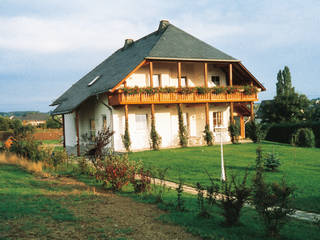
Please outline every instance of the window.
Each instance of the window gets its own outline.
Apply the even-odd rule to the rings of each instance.
[[[188,77],[184,76],[182,77],[181,78],[181,87],[188,87],[188,83],[187,78]]]
[[[213,125],[214,129],[216,127],[221,127],[223,124],[223,112],[213,112]]]
[[[102,129],[105,130],[107,129],[107,120],[106,115],[102,115]]]
[[[136,131],[146,131],[148,129],[147,126],[147,115],[135,115],[136,127]]]
[[[211,80],[214,85],[216,86],[220,86],[220,77],[218,76],[211,76]]]
[[[154,74],[153,77],[153,87],[161,87],[161,75],[159,74]]]
[[[90,130],[89,131],[91,139],[93,142],[95,139],[95,133],[96,135],[95,130],[95,120],[94,119],[90,119]]]

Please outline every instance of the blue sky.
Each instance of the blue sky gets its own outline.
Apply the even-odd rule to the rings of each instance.
[[[212,0],[182,1],[175,0],[145,1],[69,0],[0,0],[0,111],[31,110],[46,111],[54,109],[48,105],[74,83],[112,53],[123,45],[124,39],[129,38],[137,39],[155,30],[161,19],[167,19],[173,24],[236,58],[240,59],[245,65],[268,90],[260,95],[261,100],[274,98],[275,92],[276,73],[286,65],[291,69],[293,84],[298,92],[306,94],[310,98],[320,97],[320,66],[319,62],[320,52],[320,1],[316,0],[296,1],[269,0],[251,1]]]

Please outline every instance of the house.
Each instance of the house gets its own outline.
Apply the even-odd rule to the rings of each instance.
[[[257,93],[265,90],[264,86],[248,71],[240,61],[211,46],[187,33],[166,21],[162,20],[157,30],[138,40],[126,39],[123,47],[118,50],[78,81],[50,105],[57,106],[51,114],[56,115],[62,115],[64,131],[65,146],[68,152],[80,154],[85,148],[85,143],[81,136],[86,133],[94,136],[97,131],[110,127],[114,132],[111,147],[116,151],[125,151],[122,139],[126,125],[129,129],[132,150],[150,149],[150,137],[151,119],[155,119],[155,127],[157,132],[161,137],[161,148],[179,146],[177,105],[182,109],[184,123],[187,127],[189,138],[189,145],[204,145],[203,132],[207,123],[214,135],[216,141],[230,141],[228,127],[231,121],[238,121],[241,127],[241,136],[244,137],[244,117],[253,117],[253,103],[258,100]]]

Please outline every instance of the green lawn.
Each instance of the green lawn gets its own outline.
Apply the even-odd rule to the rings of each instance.
[[[320,213],[320,148],[299,148],[288,145],[268,142],[264,142],[260,144],[250,144],[224,145],[224,157],[227,176],[232,172],[242,175],[244,171],[248,166],[250,176],[253,176],[256,154],[256,148],[261,145],[263,152],[270,152],[274,149],[279,154],[281,165],[278,172],[266,172],[267,181],[280,181],[283,175],[288,183],[296,186],[296,197],[294,201],[295,208]],[[220,146],[217,145],[209,147],[195,147],[172,149],[168,149],[157,151],[149,151],[130,153],[130,159],[137,160],[142,160],[147,167],[168,168],[167,179],[177,182],[180,176],[186,184],[193,185],[197,182],[208,184],[209,180],[205,171],[206,170],[215,178],[220,178],[221,169],[220,162]]]

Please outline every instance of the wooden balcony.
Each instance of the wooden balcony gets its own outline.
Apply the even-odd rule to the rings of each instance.
[[[162,104],[185,103],[195,103],[218,102],[249,102],[258,100],[257,93],[255,93],[248,95],[242,92],[230,93],[231,94],[226,93],[216,94],[212,93],[208,93],[202,94],[196,93],[184,94],[176,92],[170,93],[160,93],[148,94],[144,93],[130,94],[125,94],[121,89],[108,96],[109,100],[109,104],[113,106],[117,105],[134,104]]]

